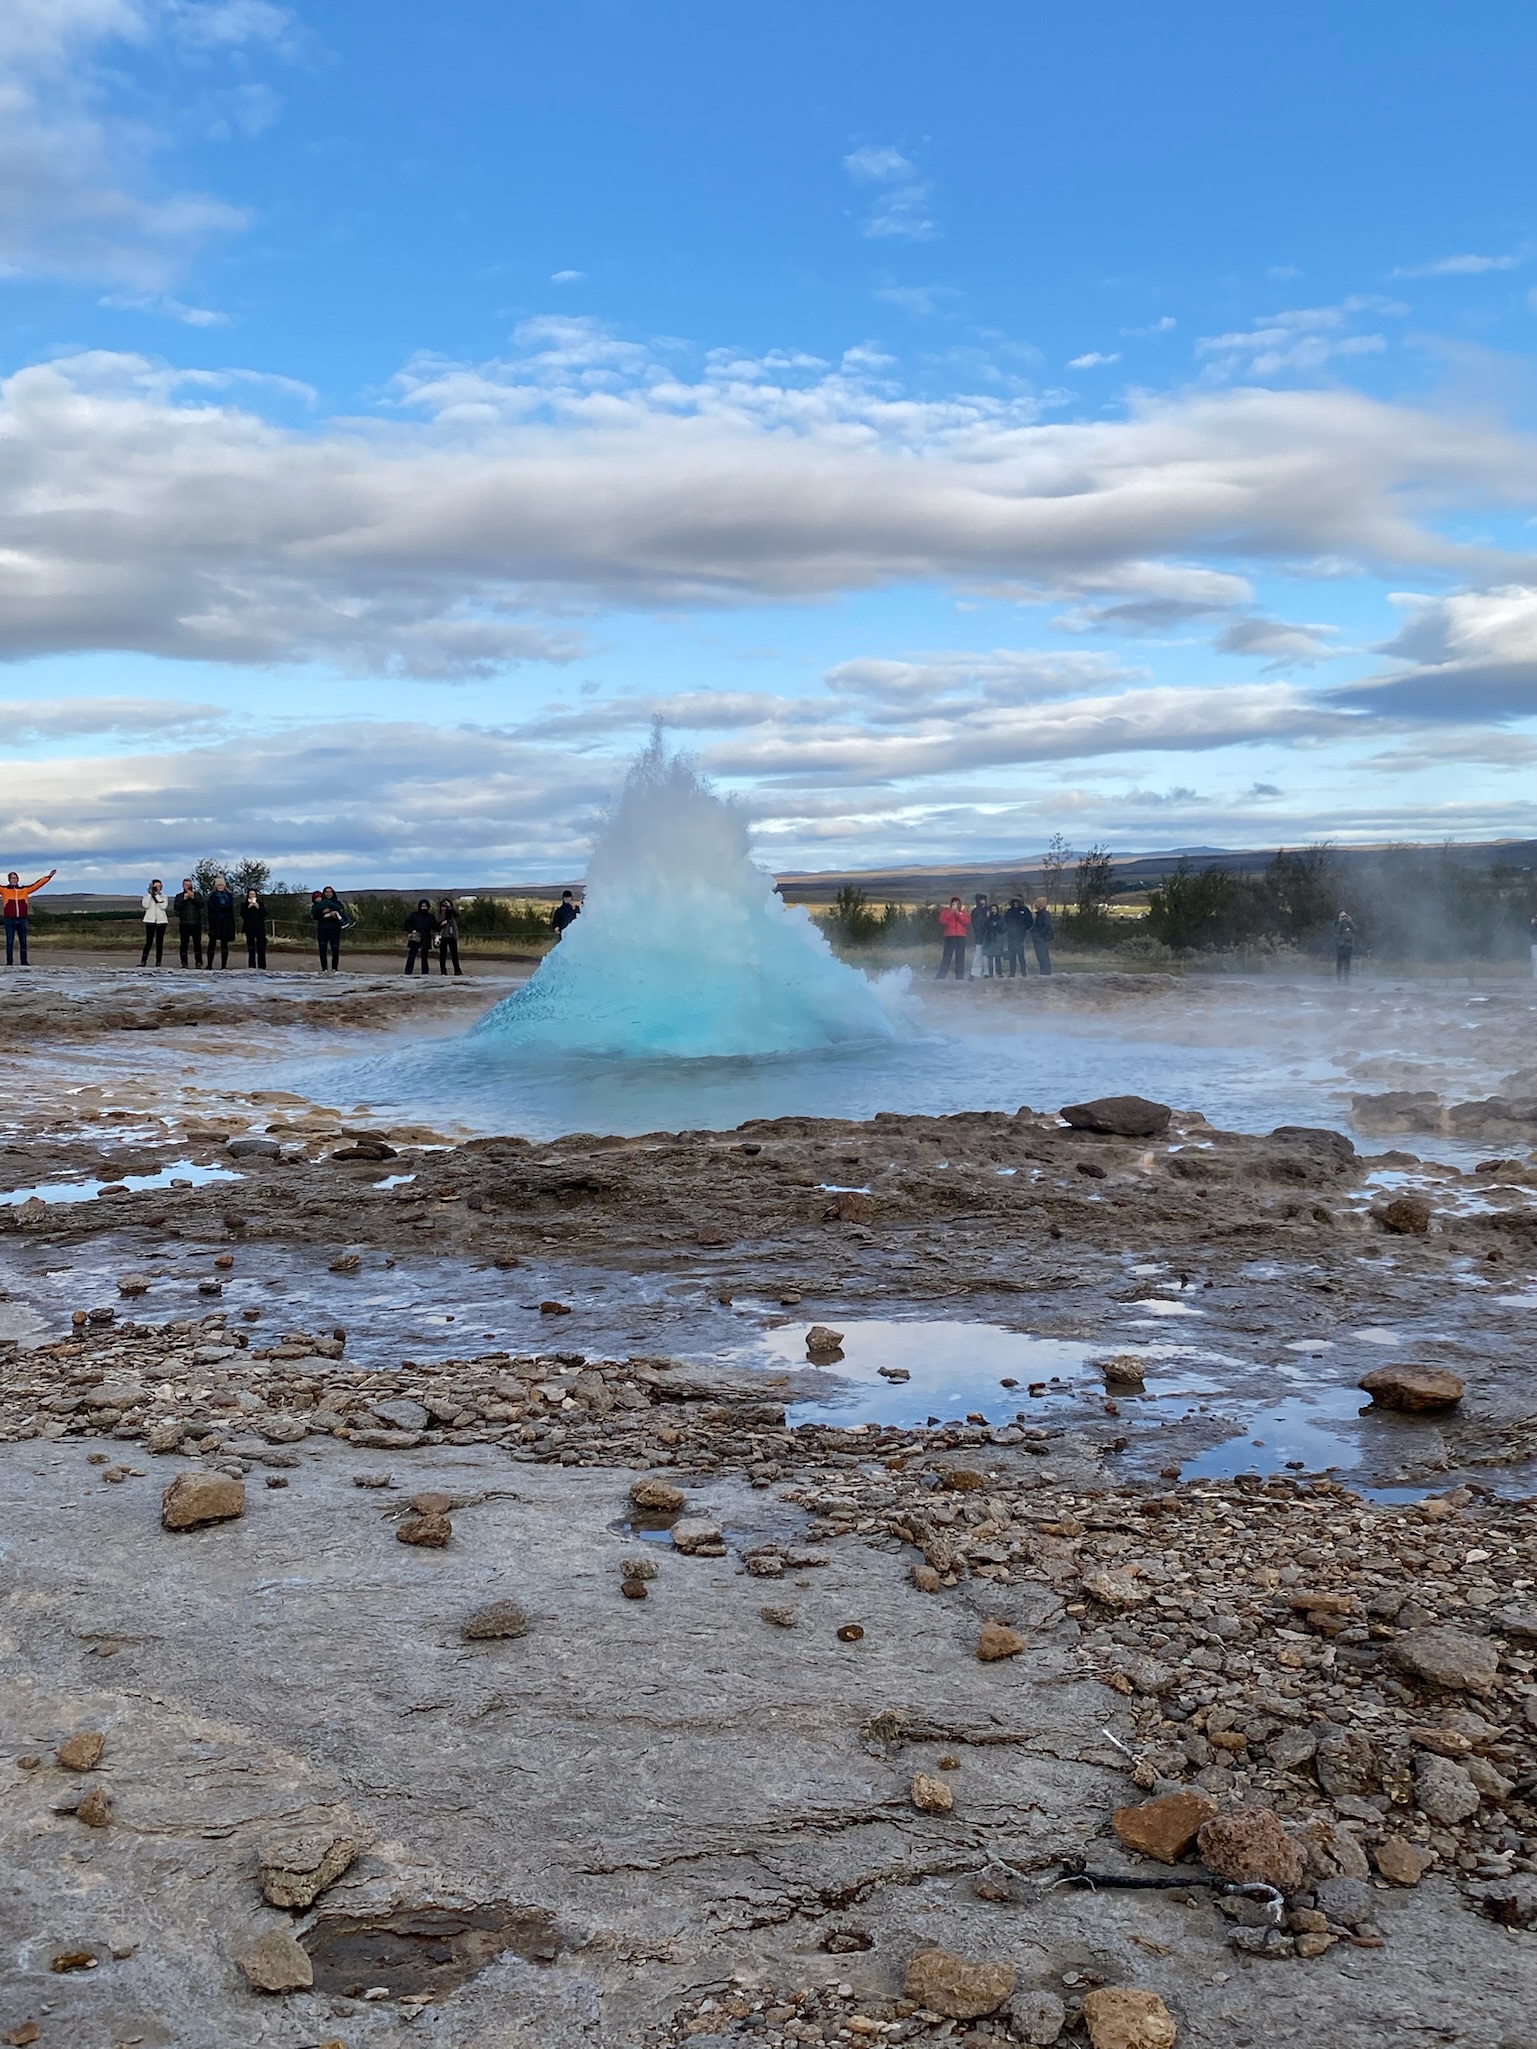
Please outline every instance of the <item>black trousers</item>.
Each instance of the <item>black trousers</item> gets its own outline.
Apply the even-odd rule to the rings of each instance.
[[[413,933],[408,940],[408,953],[405,972],[408,976],[415,971],[419,958],[421,974],[425,976],[430,973],[430,965],[432,945],[432,940]]]
[[[949,936],[944,939],[942,957],[937,979],[943,979],[953,966],[955,979],[965,979],[965,939],[960,936]]]
[[[1024,937],[1010,938],[1008,949],[1008,971],[1010,978],[1017,974],[1024,978],[1027,974]]]
[[[155,964],[159,967],[162,963],[167,926],[163,924],[152,924],[146,923],[144,928],[145,934],[143,949],[141,956],[141,966],[148,965],[152,945],[154,950]]]
[[[1336,949],[1336,980],[1348,981],[1351,977],[1352,955],[1352,949]]]
[[[339,929],[317,926],[317,937],[320,965],[323,972],[328,966],[334,970],[339,970]]]
[[[217,939],[211,932],[208,936],[206,966],[211,969],[214,965],[214,953],[216,944],[220,951],[220,968],[227,969],[228,963],[230,940],[221,934]]]
[[[1032,938],[1032,945],[1040,974],[1049,976],[1052,972],[1049,941],[1041,938]]]
[[[259,934],[246,934],[248,969],[265,969],[267,964],[266,959],[266,940],[264,931]]]
[[[459,957],[457,938],[453,936],[443,936],[438,941],[437,946],[440,974],[446,975],[448,971],[448,961],[452,959],[453,973],[457,976],[462,975]]]
[[[181,926],[179,930],[180,965],[185,968],[189,965],[189,947],[193,951],[196,967],[203,967],[202,936],[201,927]]]

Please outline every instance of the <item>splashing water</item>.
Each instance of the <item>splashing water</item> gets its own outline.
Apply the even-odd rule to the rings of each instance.
[[[526,985],[494,1009],[475,1031],[511,1045],[628,1058],[756,1057],[808,1052],[899,1037],[902,975],[876,984],[838,959],[806,912],[782,903],[768,874],[751,859],[744,819],[701,780],[687,756],[668,756],[658,734],[632,766],[618,802],[592,850],[582,914]]]

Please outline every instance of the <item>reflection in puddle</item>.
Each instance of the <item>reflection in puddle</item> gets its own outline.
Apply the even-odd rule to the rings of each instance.
[[[1242,1434],[1215,1446],[1183,1466],[1183,1478],[1223,1478],[1246,1473],[1269,1474],[1295,1464],[1308,1473],[1352,1468],[1361,1461],[1361,1450],[1336,1427],[1356,1420],[1362,1412],[1362,1397],[1356,1388],[1322,1388],[1306,1396],[1294,1396],[1249,1418]]]
[[[96,1179],[42,1183],[0,1194],[0,1205],[19,1205],[34,1197],[52,1205],[65,1205],[94,1200],[107,1188],[118,1188],[133,1192],[165,1187],[203,1185],[214,1182],[239,1180],[242,1176],[232,1169],[178,1161],[149,1175],[125,1175],[114,1181]]]
[[[793,1402],[788,1413],[790,1425],[825,1422],[848,1428],[868,1423],[920,1428],[932,1418],[945,1421],[982,1416],[991,1426],[1036,1419],[1050,1398],[1105,1393],[1099,1363],[1113,1351],[1131,1348],[1029,1335],[979,1322],[838,1318],[842,1353],[829,1372],[837,1377],[827,1394]],[[807,1368],[804,1324],[765,1332],[742,1362]],[[1170,1391],[1156,1382],[1157,1361],[1191,1356],[1188,1346],[1152,1345],[1134,1348],[1150,1370],[1149,1395]]]

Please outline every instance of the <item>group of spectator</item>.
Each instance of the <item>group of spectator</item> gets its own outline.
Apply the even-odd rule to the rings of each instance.
[[[1025,948],[1034,953],[1036,974],[1051,974],[1051,943],[1057,934],[1045,896],[1036,897],[1034,909],[1020,896],[1011,896],[1006,906],[979,892],[969,912],[959,896],[953,896],[938,917],[945,944],[939,961],[939,982],[953,970],[958,983],[967,978],[966,943],[971,942],[971,976],[1026,975]]]
[[[213,968],[217,951],[220,969],[228,969],[230,947],[242,933],[246,942],[248,967],[266,968],[266,909],[256,888],[246,890],[243,901],[224,874],[217,874],[206,893],[198,889],[192,877],[184,877],[179,894],[167,901],[161,879],[153,878],[141,900],[144,936],[140,967],[148,967],[152,951],[156,967],[162,965],[166,937],[173,914],[177,925],[181,967]]]

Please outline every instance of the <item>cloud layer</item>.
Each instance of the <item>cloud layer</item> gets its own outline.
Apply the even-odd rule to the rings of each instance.
[[[1436,513],[1517,500],[1537,483],[1537,446],[1486,421],[1390,404],[1345,391],[1200,391],[1140,403],[1126,418],[1047,424],[1024,401],[907,399],[857,352],[835,368],[807,359],[714,359],[693,379],[576,321],[528,329],[520,358],[483,367],[419,362],[399,382],[396,417],[282,427],[238,400],[235,380],[175,373],[136,357],[94,355],[26,367],[0,386],[0,657],[106,647],[247,664],[324,658],[354,669],[449,678],[524,660],[567,661],[581,650],[580,612],[598,607],[801,601],[922,581],[1144,604],[1190,580],[1240,576],[1255,563],[1304,565],[1324,556],[1390,570],[1451,571],[1483,581],[1527,572],[1527,559],[1449,541]]]

